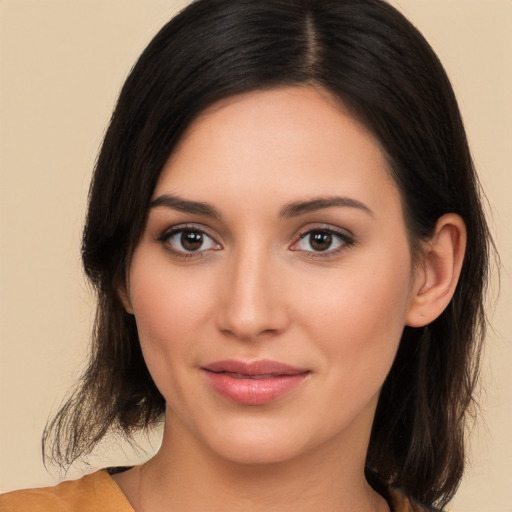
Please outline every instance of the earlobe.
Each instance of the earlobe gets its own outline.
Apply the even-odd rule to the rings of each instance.
[[[134,313],[130,297],[128,284],[123,283],[117,286],[117,292],[120,299],[127,313],[133,315]]]
[[[433,321],[442,313],[449,303],[455,291],[463,263],[466,244],[466,230],[464,222],[459,215],[451,213],[441,216],[437,222],[434,235],[424,243],[423,250],[418,263],[414,280],[414,285],[406,317],[406,325],[413,327],[421,327]]]

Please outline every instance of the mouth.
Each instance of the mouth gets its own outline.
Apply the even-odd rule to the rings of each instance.
[[[275,378],[280,376],[282,374],[269,374],[253,375],[249,375],[231,372],[228,372],[225,371],[221,372],[214,372],[217,373],[221,373],[230,377],[237,379],[246,379],[261,380]]]
[[[245,405],[263,405],[271,402],[289,393],[299,386],[312,372],[303,368],[299,368],[275,361],[263,360],[248,362],[236,360],[225,360],[209,364],[201,368],[213,390],[223,397],[233,402]]]

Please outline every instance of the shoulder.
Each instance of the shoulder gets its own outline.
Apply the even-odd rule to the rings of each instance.
[[[66,481],[52,487],[39,488],[15,491],[0,495],[0,512],[95,512],[99,510],[106,512],[133,512],[132,508],[120,490],[107,472],[103,470],[72,481]]]

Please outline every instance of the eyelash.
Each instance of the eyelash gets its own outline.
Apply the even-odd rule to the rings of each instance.
[[[163,245],[168,252],[172,253],[173,257],[185,259],[206,257],[208,252],[211,250],[220,250],[218,249],[207,249],[192,251],[184,251],[175,249],[169,242],[172,237],[178,234],[182,234],[187,231],[205,236],[220,247],[213,237],[208,234],[204,229],[193,225],[178,225],[164,231],[156,240]]]
[[[306,257],[311,258],[325,258],[337,256],[340,253],[355,245],[356,242],[353,235],[347,233],[347,232],[335,229],[329,226],[318,226],[304,230],[299,236],[299,240],[294,243],[292,247],[298,244],[303,240],[314,233],[327,234],[332,236],[340,242],[340,245],[334,249],[328,249],[324,251],[316,251],[312,250],[308,251],[304,251]]]
[[[175,257],[185,259],[206,257],[211,250],[215,251],[220,250],[221,246],[204,229],[193,225],[179,225],[166,230],[157,238],[157,241],[163,245],[167,251],[171,253]],[[293,243],[290,250],[299,252],[301,250],[292,248],[314,233],[325,234],[331,235],[340,242],[340,245],[334,249],[328,249],[324,251],[307,250],[302,251],[308,258],[324,258],[336,256],[341,252],[351,247],[356,243],[352,235],[346,233],[327,226],[316,226],[316,227],[308,229],[299,234],[298,240]],[[218,248],[210,248],[193,251],[176,250],[168,241],[174,236],[181,233],[182,234],[187,231],[199,234],[205,236],[218,246]]]

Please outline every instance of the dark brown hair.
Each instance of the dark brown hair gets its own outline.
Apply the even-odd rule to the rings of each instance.
[[[454,297],[440,317],[424,328],[405,328],[396,359],[381,392],[367,457],[367,470],[429,505],[444,506],[454,494],[464,470],[464,421],[472,402],[485,323],[483,304],[491,240],[482,210],[478,185],[457,103],[445,71],[425,39],[398,11],[382,0],[197,0],[162,28],[141,56],[124,84],[99,155],[90,192],[88,213],[83,238],[83,264],[88,277],[98,292],[98,305],[90,363],[75,392],[46,429],[43,441],[47,455],[65,466],[90,452],[109,431],[129,434],[160,421],[166,404],[149,374],[141,353],[135,321],[123,308],[116,287],[123,282],[132,250],[144,228],[149,202],[161,170],[187,127],[206,107],[223,98],[256,89],[307,84],[320,85],[341,100],[380,140],[403,198],[411,242],[429,238],[440,216],[449,212],[460,214],[468,232],[467,253]]]

